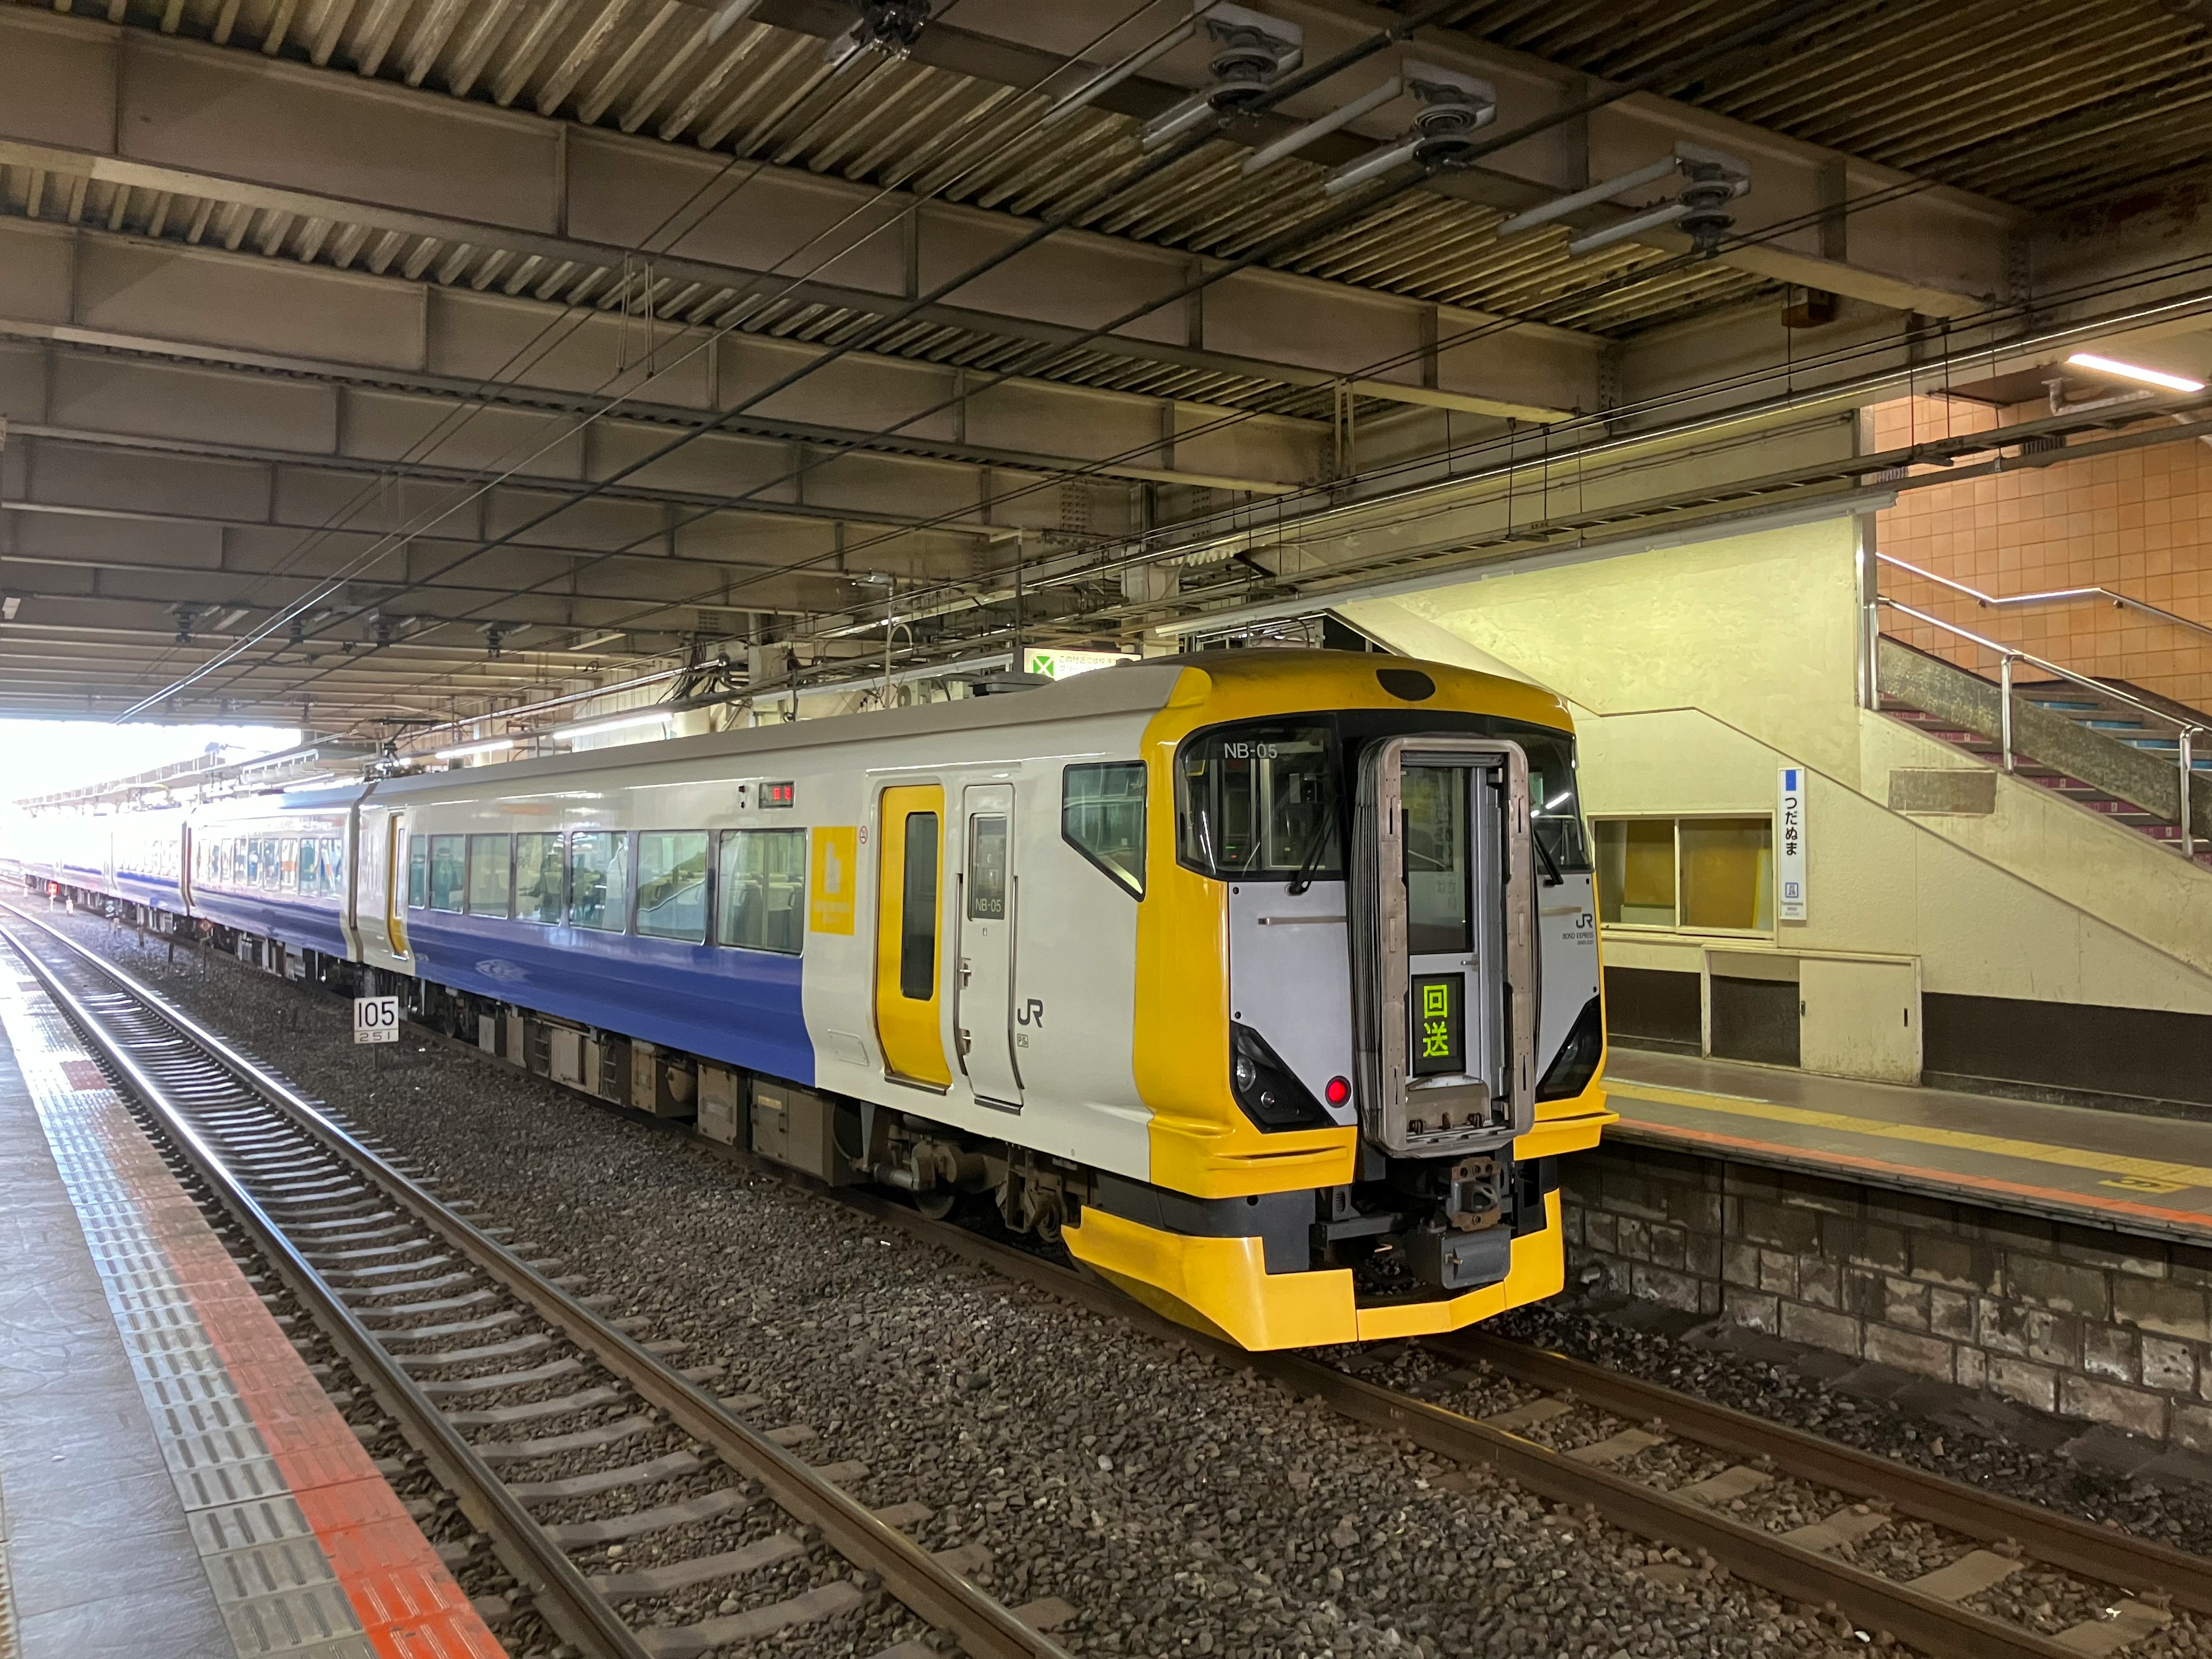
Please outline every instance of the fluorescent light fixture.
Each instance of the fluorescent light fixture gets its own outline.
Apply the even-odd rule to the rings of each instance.
[[[1328,176],[1324,185],[1324,195],[1333,197],[1347,191],[1375,178],[1382,176],[1417,155],[1422,139],[1419,135],[1346,165]]]
[[[1687,204],[1677,201],[1570,241],[1566,252],[1578,257],[1681,220],[1694,210]]]
[[[1367,94],[1267,145],[1247,158],[1240,171],[1249,177],[1326,135],[1334,132],[1399,96],[1404,88],[1401,77],[1394,75]]]
[[[1499,236],[1510,235],[1553,222],[1585,207],[1595,205],[1621,193],[1675,174],[1679,168],[1679,159],[1671,154],[1664,159],[1514,216],[1498,225]]]
[[[744,20],[755,9],[759,0],[728,0],[708,21],[705,30],[705,42],[708,46],[716,44],[738,22]]]
[[[2191,393],[2204,391],[2205,382],[2087,352],[2080,352],[2070,355],[2065,361],[2070,365],[2179,392]]]
[[[556,728],[552,734],[556,739],[565,742],[574,742],[584,738],[656,724],[665,726],[670,716],[670,711],[656,710],[651,712],[580,722]]]
[[[435,751],[433,758],[449,761],[507,750],[514,747],[514,738],[506,738],[476,742],[458,745]]]
[[[1039,128],[1053,125],[1143,70],[1195,33],[1203,12],[1173,28],[1146,47],[1120,64],[1106,69],[1056,101],[1037,119]]]
[[[21,602],[21,597],[10,595],[0,599],[0,620],[11,622],[16,618]]]

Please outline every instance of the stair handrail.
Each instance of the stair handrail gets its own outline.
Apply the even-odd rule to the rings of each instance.
[[[2100,585],[2003,596],[1987,594],[1967,585],[1878,551],[1875,556],[1878,562],[1904,571],[1974,599],[1980,607],[1995,609],[2099,598],[2108,600],[2117,607],[2130,610],[2212,638],[2212,626]]]
[[[2212,735],[2206,726],[2182,720],[2137,697],[2020,648],[1997,642],[1891,599],[1878,595],[1872,603],[1977,645],[1998,655],[2000,661],[1999,740],[2002,770],[2009,773],[2016,770],[2013,743],[2013,688],[2014,663],[2021,661],[2176,727],[2180,773],[2179,822],[2181,836],[2180,850],[2184,858],[2194,858],[2191,793],[2195,739],[2198,735]]]

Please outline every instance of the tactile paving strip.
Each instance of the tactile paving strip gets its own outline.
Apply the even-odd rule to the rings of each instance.
[[[240,1659],[375,1659],[390,1655],[489,1656],[501,1651],[410,1522],[392,1528],[398,1502],[367,1468],[367,1456],[193,1204],[59,1015],[43,998],[0,995],[0,1012],[101,1281],[213,1591]],[[367,1628],[356,1604],[365,1594],[373,1604]]]

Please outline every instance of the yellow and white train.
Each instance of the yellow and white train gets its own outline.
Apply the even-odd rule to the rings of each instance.
[[[1599,1139],[1604,1041],[1593,891],[1566,709],[1536,687],[1434,664],[1355,653],[1252,650],[1133,664],[1024,692],[161,812],[38,820],[18,857],[27,876],[195,923],[273,968],[405,997],[412,1012],[574,1088],[669,1116],[829,1180],[885,1182],[934,1212],[975,1194],[1160,1311],[1259,1349],[1446,1331],[1555,1292],[1563,1282],[1558,1159]]]

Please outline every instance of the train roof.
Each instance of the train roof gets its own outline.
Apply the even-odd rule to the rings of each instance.
[[[1402,694],[1386,692],[1377,677],[1378,669],[1415,669],[1428,676],[1453,705],[1479,704],[1488,712],[1571,730],[1566,707],[1555,695],[1526,683],[1445,665],[1395,656],[1339,651],[1267,648],[1136,661],[1023,691],[602,748],[501,764],[495,773],[501,783],[562,776],[573,772],[761,756],[940,733],[1009,729],[1120,714],[1151,714],[1170,702],[1194,708],[1224,692],[1243,692],[1224,701],[1241,704],[1279,688],[1282,713],[1343,707],[1407,706]],[[393,799],[455,787],[454,773],[434,773],[381,781],[374,787],[376,799]],[[466,784],[482,785],[482,773],[471,768]]]

